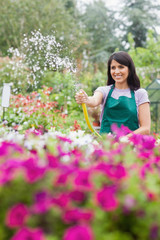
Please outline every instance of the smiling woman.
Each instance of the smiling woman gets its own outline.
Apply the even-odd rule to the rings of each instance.
[[[149,134],[151,122],[150,117],[150,112],[148,95],[145,89],[140,88],[140,82],[138,77],[136,73],[135,67],[132,59],[128,53],[121,51],[120,52],[116,52],[111,55],[108,61],[108,79],[107,86],[98,87],[95,91],[93,96],[88,97],[85,91],[81,90],[81,93],[77,93],[75,97],[78,104],[86,103],[87,106],[91,107],[95,107],[101,104],[102,106],[102,110],[100,118],[101,126],[100,130],[100,134],[108,133],[112,132],[113,128],[115,124],[119,127],[124,126],[128,128],[128,136],[131,136],[133,133],[138,134]]]

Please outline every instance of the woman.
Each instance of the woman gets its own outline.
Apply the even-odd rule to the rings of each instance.
[[[108,79],[107,86],[99,87],[95,90],[94,95],[89,97],[83,90],[76,94],[75,99],[78,104],[86,103],[87,106],[91,107],[95,107],[102,104],[102,110],[100,118],[101,125],[100,134],[112,132],[111,128],[112,124],[117,124],[120,128],[122,124],[127,127],[136,134],[150,134],[150,127],[151,123],[150,114],[150,109],[148,95],[145,89],[140,88],[140,82],[138,77],[136,73],[135,67],[132,59],[128,53],[121,51],[120,52],[116,52],[111,55],[108,61]]]

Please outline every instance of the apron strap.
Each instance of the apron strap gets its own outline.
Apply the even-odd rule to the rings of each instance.
[[[111,97],[111,95],[115,87],[115,84],[113,84],[109,92],[108,97]],[[131,99],[132,97],[135,101],[135,94],[133,90],[130,90],[131,94]]]

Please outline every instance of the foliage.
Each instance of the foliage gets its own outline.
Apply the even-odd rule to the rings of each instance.
[[[58,72],[49,72],[49,71],[45,73],[44,76],[41,81],[42,86],[45,85],[53,88],[52,99],[56,99],[56,100],[58,103],[59,107],[63,107],[66,112],[70,112],[75,109],[77,109],[78,111],[78,109],[74,107],[78,105],[76,104],[77,105],[74,104],[75,102],[74,98],[76,90],[76,76],[72,73],[69,72],[63,73],[56,71]]]
[[[12,58],[7,57],[1,64],[0,62],[0,76],[1,80],[0,85],[1,89],[3,85],[5,83],[11,83],[12,87],[12,92],[15,93],[22,92],[20,93],[26,94],[26,93],[32,85],[33,87],[34,85],[33,77],[32,79],[30,76],[30,71],[23,62],[22,59],[16,57],[11,59]]]
[[[121,16],[123,16],[121,20],[121,24],[123,25],[124,36],[123,40],[127,42],[127,37],[129,33],[131,33],[133,37],[135,43],[135,47],[145,47],[146,45],[147,33],[149,29],[153,30],[155,35],[157,35],[157,33],[155,28],[157,25],[158,20],[159,22],[158,14],[156,14],[160,8],[160,7],[157,1],[145,0],[134,0],[130,1],[124,0],[123,2],[123,6],[121,10]]]
[[[92,71],[85,71],[81,73],[78,77],[77,85],[78,83],[79,85],[79,89],[80,87],[84,89],[85,89],[88,95],[92,95],[94,93],[95,89],[99,87],[100,86],[105,86],[107,81],[107,76],[106,78],[107,73],[106,72],[104,73],[100,71],[95,72],[97,73],[92,73]]]
[[[160,66],[160,37],[159,35],[156,39],[154,36],[154,35],[153,31],[149,31],[147,37],[146,47],[145,48],[139,47],[136,48],[134,44],[134,41],[132,35],[129,35],[129,39],[130,47],[129,53],[133,59],[134,62],[139,76],[140,76],[142,85],[142,87],[147,87],[148,84],[153,80],[156,78],[160,71],[159,64]]]
[[[82,16],[82,21],[84,28],[86,32],[86,39],[87,43],[85,47],[86,49],[86,54],[88,57],[88,61],[94,64],[98,64],[98,67],[101,68],[103,63],[107,62],[109,56],[120,44],[117,39],[115,35],[114,28],[115,30],[115,23],[112,17],[113,13],[107,8],[104,1],[93,1],[93,3],[86,5],[86,8],[84,13]]]
[[[22,39],[24,34],[29,35],[33,31],[40,29],[44,35],[48,35],[56,31],[56,38],[61,39],[64,45],[72,48],[72,47],[76,46],[78,39],[80,39],[79,33],[77,30],[77,26],[76,19],[71,13],[69,7],[66,6],[67,1],[57,0],[37,0],[30,2],[27,0],[17,0],[13,2],[10,0],[5,1],[1,0],[0,2],[1,6],[0,11],[0,48],[3,54],[7,54],[6,53],[9,47],[18,48]]]
[[[80,132],[70,133],[66,135],[56,132],[48,132],[43,135],[34,133],[28,131],[25,135],[19,135],[14,133],[10,133],[10,141],[6,141],[3,132],[1,136],[0,153],[0,182],[1,188],[0,192],[1,204],[0,218],[1,224],[0,232],[2,240],[14,239],[50,239],[77,240],[80,234],[82,240],[93,240],[106,239],[117,240],[122,238],[126,240],[159,239],[159,223],[160,215],[157,209],[159,205],[160,190],[159,185],[159,163],[160,157],[159,146],[156,146],[156,140],[151,136],[147,136],[135,135],[131,138],[129,143],[122,142],[123,131],[116,129],[117,139],[110,136],[104,136],[102,141],[99,143],[90,136],[84,135]]]

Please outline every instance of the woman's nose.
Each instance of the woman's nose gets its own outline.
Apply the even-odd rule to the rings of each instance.
[[[119,73],[119,68],[116,68],[115,71],[117,73]]]

